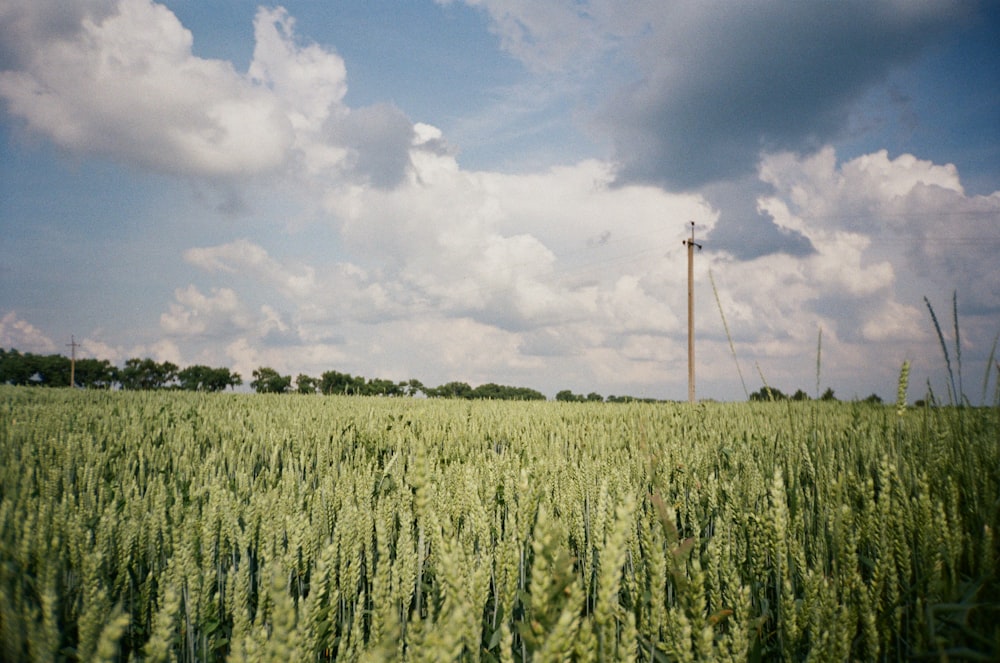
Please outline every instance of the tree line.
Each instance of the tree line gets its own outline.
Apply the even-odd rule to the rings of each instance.
[[[269,393],[332,394],[398,397],[423,395],[430,398],[452,398],[508,400],[546,400],[546,396],[537,390],[528,388],[487,383],[474,388],[464,382],[451,382],[435,387],[427,387],[421,381],[414,379],[397,382],[381,378],[367,378],[333,370],[325,372],[318,378],[299,373],[293,382],[291,375],[282,375],[272,367],[262,367],[253,371],[253,381],[249,384],[257,393]]]
[[[149,358],[129,358],[121,368],[105,360],[86,358],[72,360],[60,354],[41,355],[0,348],[0,384],[59,387],[75,386],[82,388],[140,390],[176,389],[193,391],[216,392],[243,385],[241,374],[224,367],[193,365],[182,369],[170,361],[158,362]],[[414,379],[398,382],[381,378],[367,378],[331,370],[324,373],[318,378],[300,374],[293,381],[290,375],[283,375],[273,368],[264,366],[254,370],[249,386],[257,393],[311,393],[399,397],[423,395],[433,398],[493,399],[500,400],[546,400],[546,396],[535,389],[487,383],[474,388],[463,382],[451,382],[435,387],[428,387]]]
[[[75,387],[85,388],[139,390],[174,389],[209,392],[217,392],[243,385],[242,375],[227,368],[193,365],[182,369],[169,361],[157,362],[149,358],[130,358],[120,368],[105,360],[84,358],[73,360],[60,354],[41,355],[0,348],[0,384],[70,387],[71,375]],[[431,398],[514,400],[546,400],[545,394],[530,388],[488,383],[474,387],[464,382],[452,381],[436,387],[428,387],[418,380],[396,381],[380,378],[367,378],[331,370],[318,377],[299,374],[294,380],[271,367],[263,366],[254,370],[249,385],[257,393],[334,394],[397,397],[425,396]],[[560,390],[554,399],[563,402],[661,402],[656,399],[612,395],[605,398],[598,393],[576,394],[569,390]],[[790,395],[774,387],[765,386],[748,396],[750,401],[812,400],[801,388]],[[837,401],[832,389],[828,388],[818,400]],[[881,398],[874,394],[863,400],[881,404]]]
[[[777,388],[764,385],[756,392],[749,394],[749,401],[808,401],[813,400],[804,390],[800,389],[789,395]],[[884,403],[882,399],[878,394],[873,393],[863,399],[855,399],[853,400],[876,405]],[[838,401],[832,388],[827,388],[821,396],[815,400],[826,401]],[[915,404],[923,404],[923,400],[915,402]]]
[[[169,361],[157,362],[149,358],[129,358],[121,368],[114,365],[109,361],[87,358],[73,360],[59,354],[39,355],[0,348],[0,384],[27,385],[62,387],[74,386],[83,388],[145,390],[173,388],[196,391],[220,391],[243,384],[241,376],[227,368],[216,368],[203,365],[193,365],[182,369]]]

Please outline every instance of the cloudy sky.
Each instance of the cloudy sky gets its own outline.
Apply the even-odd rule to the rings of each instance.
[[[952,292],[957,292],[965,392],[977,404],[1000,315],[1000,4],[967,1],[669,2],[662,0],[290,0],[279,6],[229,0],[1,0],[0,10],[0,347],[65,355],[72,334],[81,354],[121,363],[133,356],[231,367],[246,378],[262,364],[291,375],[338,371],[397,380],[488,382],[557,390],[686,399],[686,238],[692,220],[702,249],[695,260],[698,396],[739,400],[762,384],[815,393],[818,338],[822,329],[820,386],[846,398],[874,393],[893,401],[900,364],[913,361],[911,399],[923,396],[928,381],[943,395],[947,369],[923,297],[929,298],[952,344]]]

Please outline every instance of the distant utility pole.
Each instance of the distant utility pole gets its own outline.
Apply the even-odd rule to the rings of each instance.
[[[695,362],[694,339],[694,291],[693,287],[694,275],[694,247],[701,249],[702,245],[695,242],[694,234],[695,224],[691,220],[691,237],[683,242],[687,247],[688,288],[688,399],[690,403],[696,403],[695,390]]]
[[[71,365],[70,386],[71,388],[75,386],[75,349],[80,345],[75,343],[75,337],[71,334],[71,343],[66,346],[71,348]]]

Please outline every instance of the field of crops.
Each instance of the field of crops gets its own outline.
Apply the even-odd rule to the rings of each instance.
[[[0,387],[0,655],[4,661],[98,660],[187,661],[472,661],[909,660],[996,660],[1000,655],[1000,412],[995,408],[897,408],[826,402],[681,405],[470,401],[276,395],[116,392]]]

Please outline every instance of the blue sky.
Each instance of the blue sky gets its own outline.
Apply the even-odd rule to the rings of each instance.
[[[73,334],[85,355],[121,363],[133,356],[234,368],[247,378],[265,364],[294,376],[332,370],[399,380],[493,382],[532,387],[552,396],[559,390],[686,398],[686,263],[682,241],[692,220],[705,248],[696,258],[698,396],[734,400],[761,386],[760,375],[784,390],[816,390],[816,343],[822,329],[821,385],[846,398],[877,393],[892,400],[901,363],[913,362],[911,398],[946,389],[943,357],[923,299],[926,295],[950,332],[952,292],[957,292],[967,393],[978,403],[988,355],[1000,328],[1000,13],[995,3],[945,2],[736,3],[481,0],[255,3],[129,0],[6,0],[0,14],[0,347],[62,353]],[[722,323],[721,308],[732,336],[735,360]]]

